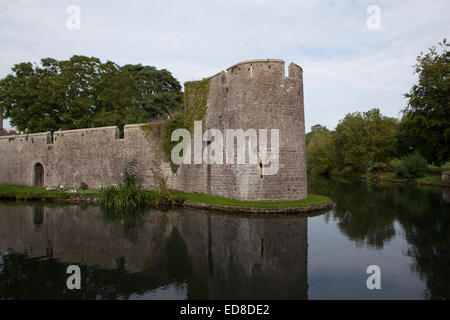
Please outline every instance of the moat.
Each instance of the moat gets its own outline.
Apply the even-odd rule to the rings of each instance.
[[[370,186],[362,181],[335,178],[331,179],[309,177],[309,192],[329,196],[337,203],[334,209],[313,216],[287,215],[249,215],[185,209],[164,211],[148,209],[137,213],[135,219],[117,220],[113,212],[104,212],[97,206],[41,205],[34,203],[21,204],[10,202],[0,203],[0,299],[450,299],[450,189],[389,184],[376,187]],[[74,264],[81,266],[81,290],[68,290],[66,286],[67,267]],[[377,264],[381,270],[381,290],[368,290],[366,267]]]

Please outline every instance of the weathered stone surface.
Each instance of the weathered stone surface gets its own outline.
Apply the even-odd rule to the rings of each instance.
[[[292,63],[289,65],[287,78],[285,74],[285,63],[281,60],[253,60],[239,63],[210,78],[210,89],[207,101],[206,121],[203,130],[211,128],[220,129],[225,136],[225,129],[268,129],[279,129],[280,137],[279,174],[261,177],[261,167],[257,164],[217,164],[209,165],[203,164],[181,165],[175,174],[171,172],[170,165],[162,154],[160,137],[146,139],[140,125],[129,125],[124,127],[124,138],[120,140],[118,127],[108,127],[54,132],[53,137],[46,133],[4,137],[0,137],[0,184],[35,185],[34,168],[38,162],[44,166],[44,185],[48,187],[60,186],[77,187],[83,182],[91,188],[99,188],[104,185],[120,183],[122,170],[129,161],[137,159],[139,171],[144,179],[143,187],[148,188],[156,187],[151,169],[158,164],[169,179],[169,187],[189,192],[200,192],[239,200],[280,201],[306,199],[307,193],[303,90],[302,68]]]
[[[62,186],[69,187],[78,187],[83,182],[91,188],[99,188],[104,185],[117,184],[122,181],[122,172],[125,165],[133,159],[137,160],[139,170],[144,179],[144,187],[149,188],[154,186],[153,176],[150,169],[155,165],[156,156],[143,134],[140,125],[127,125],[124,130],[124,138],[119,140],[119,132],[117,127],[107,127],[55,132],[53,136],[53,144],[50,134],[45,133],[15,136],[0,137],[0,161],[1,165],[0,178],[0,184],[7,184],[34,185],[34,166],[40,162],[44,168],[44,185],[48,187]],[[161,167],[166,172],[170,172],[169,163],[162,163]]]

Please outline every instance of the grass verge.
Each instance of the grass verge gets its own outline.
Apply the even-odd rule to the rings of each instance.
[[[293,201],[273,202],[251,201],[241,201],[220,197],[205,194],[197,193],[187,193],[180,191],[172,191],[175,197],[194,202],[196,202],[216,205],[237,206],[263,208],[286,207],[304,207],[328,203],[332,201],[330,198],[324,196],[309,194],[307,198],[303,200]]]
[[[47,190],[43,187],[33,187],[17,185],[0,185],[0,197],[7,198],[14,198],[18,200],[24,200],[36,198],[49,199],[68,199],[80,197],[83,198],[94,198],[98,197],[99,191],[97,190],[77,190],[77,192],[71,192],[63,191],[58,189],[54,190]]]
[[[293,201],[273,202],[251,201],[241,201],[199,193],[188,193],[175,190],[170,191],[176,206],[182,206],[183,202],[186,201],[217,205],[236,206],[262,208],[289,207],[305,207],[329,203],[333,200],[324,196],[309,194],[307,198],[303,200]],[[47,200],[69,199],[73,198],[84,199],[100,198],[100,190],[79,190],[75,193],[59,190],[49,191],[41,187],[33,187],[14,185],[0,185],[0,198],[23,200],[34,200],[38,199]],[[146,205],[159,206],[164,204],[160,192],[155,190],[143,190]]]

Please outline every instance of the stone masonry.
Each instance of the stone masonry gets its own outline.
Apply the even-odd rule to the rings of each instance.
[[[66,187],[78,187],[83,182],[91,188],[98,188],[111,184],[119,184],[122,180],[121,174],[125,165],[134,158],[137,162],[139,171],[143,178],[143,188],[154,188],[155,184],[152,173],[152,168],[157,165],[169,179],[169,184],[171,188],[189,192],[199,192],[241,200],[280,201],[305,199],[307,194],[303,90],[302,68],[291,62],[286,77],[284,60],[265,59],[241,62],[209,78],[210,89],[207,99],[206,118],[203,127],[204,131],[209,128],[220,129],[225,135],[225,129],[268,129],[279,129],[280,144],[279,169],[277,175],[261,176],[261,166],[257,164],[182,164],[174,174],[171,170],[169,162],[161,156],[163,152],[161,146],[162,142],[160,137],[146,137],[140,124],[127,125],[124,129],[124,137],[120,139],[118,127],[107,127],[54,132],[0,137],[0,184],[34,185],[36,181],[36,166],[40,164],[44,169],[44,186],[53,187],[62,185]],[[270,144],[270,133],[268,139]]]

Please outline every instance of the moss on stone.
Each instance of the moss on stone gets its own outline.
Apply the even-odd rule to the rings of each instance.
[[[165,160],[170,162],[172,172],[176,173],[179,166],[171,161],[171,154],[173,147],[179,142],[171,140],[172,133],[177,129],[183,128],[189,130],[192,137],[194,126],[194,121],[205,121],[207,106],[207,100],[210,88],[209,78],[202,79],[204,80],[187,82],[185,84],[184,103],[184,107],[182,111],[173,114],[168,121],[151,122],[141,127],[147,140],[156,139],[162,141],[161,146],[164,152]]]

